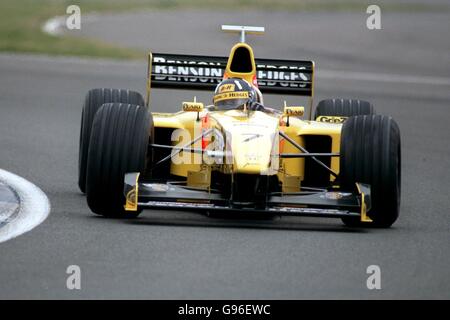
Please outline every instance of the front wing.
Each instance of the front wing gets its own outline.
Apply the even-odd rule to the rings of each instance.
[[[370,185],[360,183],[356,184],[355,192],[327,191],[322,191],[291,193],[268,193],[264,207],[234,207],[230,199],[217,192],[200,189],[189,188],[179,182],[139,181],[139,173],[126,173],[125,178],[124,193],[126,201],[124,210],[135,211],[145,208],[162,209],[182,209],[192,211],[230,211],[246,213],[264,213],[283,216],[301,216],[334,218],[355,217],[364,222],[372,222],[367,213],[371,208],[370,191]]]

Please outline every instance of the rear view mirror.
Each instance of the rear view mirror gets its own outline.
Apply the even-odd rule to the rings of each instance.
[[[197,112],[197,116],[196,121],[198,121],[200,120],[200,116],[199,115],[204,109],[204,104],[200,102],[197,102],[197,100],[195,96],[193,102],[183,102],[182,104],[182,108],[184,112]]]
[[[204,108],[204,104],[200,102],[183,102],[182,105],[183,111],[188,112],[198,112],[196,113],[202,112]]]
[[[302,106],[285,106],[284,109],[284,115],[289,117],[290,116],[300,117],[304,115],[304,107]]]
[[[289,126],[289,119],[291,116],[296,117],[300,117],[304,115],[304,107],[302,106],[287,106],[285,100],[284,105],[284,109],[283,116],[287,117],[286,122],[286,126]]]

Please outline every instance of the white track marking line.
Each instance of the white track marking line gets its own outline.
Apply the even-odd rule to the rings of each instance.
[[[35,185],[21,177],[7,171],[0,169],[0,181],[9,186],[16,192],[20,200],[20,207],[18,215],[11,221],[0,228],[0,243],[9,240],[33,229],[45,220],[48,216],[51,208],[49,200],[43,191]]]

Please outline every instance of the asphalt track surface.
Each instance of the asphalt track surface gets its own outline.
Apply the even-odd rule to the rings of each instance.
[[[82,100],[88,89],[95,87],[121,87],[144,91],[145,62],[119,62],[0,54],[0,167],[24,177],[41,188],[50,199],[52,210],[47,220],[30,232],[0,244],[0,298],[61,298],[65,299],[100,298],[203,299],[238,298],[297,299],[306,298],[347,299],[450,298],[450,200],[448,194],[450,187],[450,89],[450,43],[448,39],[450,20],[447,13],[386,14],[381,31],[369,31],[364,28],[365,15],[324,13],[307,14],[279,13],[235,13],[231,19],[224,13],[190,12],[173,13],[166,11],[141,15],[121,15],[95,19],[83,26],[82,34],[136,47],[150,47],[155,51],[226,55],[235,37],[217,32],[217,25],[221,23],[264,24],[267,28],[266,36],[249,38],[259,58],[313,58],[318,64],[316,101],[328,97],[345,97],[367,99],[374,103],[378,113],[390,114],[398,121],[402,135],[403,169],[401,217],[390,230],[347,229],[339,220],[290,218],[259,221],[209,218],[191,213],[171,211],[148,211],[135,220],[104,219],[90,213],[84,197],[76,187],[79,128]],[[154,90],[152,110],[175,111],[192,92]],[[381,267],[382,290],[366,289],[366,267],[374,264]],[[81,290],[66,289],[67,267],[75,264],[81,267]],[[282,97],[270,96],[267,104],[281,105]],[[197,95],[204,100],[211,98],[205,93]]]

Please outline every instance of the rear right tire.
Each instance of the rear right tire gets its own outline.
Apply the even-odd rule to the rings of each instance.
[[[361,115],[366,115],[375,114],[374,107],[370,102],[362,100],[356,99],[326,99],[319,102],[316,108],[315,112],[314,119],[316,119],[320,116],[340,116],[347,117]]]

